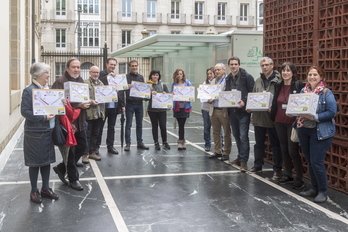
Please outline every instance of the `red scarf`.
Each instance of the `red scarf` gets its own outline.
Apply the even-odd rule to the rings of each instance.
[[[315,88],[312,92],[310,83],[307,83],[304,88],[303,91],[305,93],[313,93],[318,94],[322,91],[323,91],[325,87],[321,81]],[[305,119],[304,117],[298,116],[297,119],[297,127],[302,127]]]

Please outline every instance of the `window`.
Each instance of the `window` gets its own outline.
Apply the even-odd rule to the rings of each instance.
[[[195,2],[195,19],[199,19],[202,20],[203,18],[203,2]]]
[[[195,32],[195,34],[205,34],[202,32]]]
[[[218,17],[217,15],[218,20],[222,20],[225,21],[226,19],[226,3],[218,3]]]
[[[180,31],[172,31],[171,34],[180,34]]]
[[[57,80],[60,76],[62,76],[65,71],[65,63],[63,62],[56,62],[55,65],[55,76]]]
[[[81,35],[81,46],[88,47],[99,47],[99,34],[100,28],[99,30],[100,25],[99,23],[87,22],[82,22],[81,25],[82,34]]]
[[[120,74],[124,74],[127,73],[127,63],[119,63],[119,72]]]
[[[122,31],[122,47],[129,46],[127,45],[131,44],[131,31]]]
[[[171,4],[171,18],[174,19],[179,19],[180,17],[180,13],[179,8],[180,2],[178,1],[172,1]]]
[[[78,0],[78,9],[82,11],[83,14],[99,14],[99,0]]]
[[[66,0],[56,0],[56,15],[66,15]]]
[[[156,1],[154,0],[147,0],[147,18],[156,18]]]
[[[263,10],[264,6],[263,8],[263,3],[260,3],[259,6],[259,25],[263,25],[263,16],[264,8]]]
[[[66,29],[56,29],[56,48],[66,48]]]
[[[122,0],[122,17],[131,17],[131,5],[132,1],[130,0]]]
[[[156,34],[156,31],[148,31],[148,36],[151,36]]]
[[[241,24],[243,22],[247,22],[248,20],[248,9],[249,5],[247,4],[241,4],[240,7],[240,20]]]

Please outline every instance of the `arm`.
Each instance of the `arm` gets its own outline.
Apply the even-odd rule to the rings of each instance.
[[[337,104],[333,94],[331,90],[327,89],[326,92],[326,97],[324,92],[324,95],[326,103],[325,107],[325,111],[320,113],[316,115],[315,119],[318,119],[318,122],[330,121],[331,120],[336,116],[337,108]]]

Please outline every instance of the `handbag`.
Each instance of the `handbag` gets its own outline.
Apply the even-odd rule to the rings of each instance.
[[[290,138],[292,142],[299,142],[298,133],[296,128],[292,127],[291,134]]]
[[[65,145],[66,142],[67,132],[66,128],[60,123],[59,123],[57,119],[55,122],[55,125],[52,132],[52,138],[54,145],[60,146]]]

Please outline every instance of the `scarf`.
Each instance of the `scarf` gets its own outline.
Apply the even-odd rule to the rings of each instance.
[[[311,90],[311,86],[308,82],[305,86],[303,90],[304,93],[313,93],[318,94],[324,90],[325,86],[324,87],[323,82],[320,82],[315,88],[314,90]],[[298,116],[297,119],[297,126],[298,128],[303,126],[305,118],[304,117]]]
[[[49,89],[48,84],[47,84],[44,86],[43,86],[34,79],[33,80],[32,82],[36,85],[39,86],[40,89]]]

